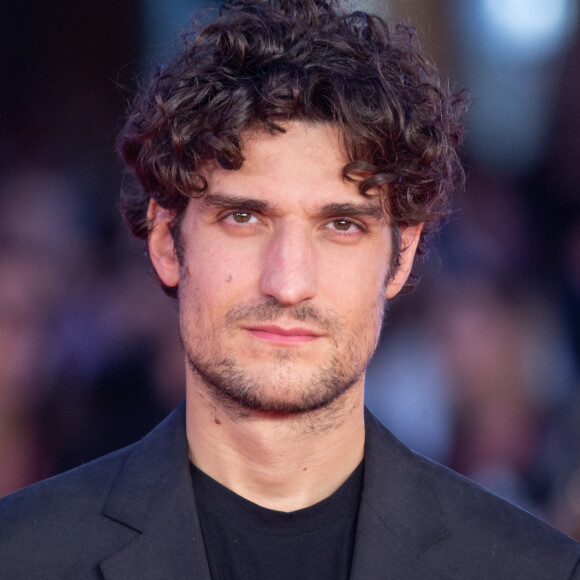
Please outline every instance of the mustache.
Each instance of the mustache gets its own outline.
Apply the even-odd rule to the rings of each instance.
[[[307,303],[302,303],[290,306],[284,306],[275,299],[271,298],[259,299],[236,305],[226,313],[226,321],[229,326],[241,322],[274,322],[283,317],[289,318],[301,322],[308,322],[312,323],[319,329],[334,333],[337,333],[341,327],[340,320],[338,316],[330,314],[324,314],[317,308],[311,304]]]

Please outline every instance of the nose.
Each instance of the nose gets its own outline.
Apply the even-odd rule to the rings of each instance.
[[[260,289],[262,294],[276,299],[282,306],[290,306],[315,297],[317,289],[317,279],[316,252],[308,232],[297,226],[288,225],[275,233],[270,239],[263,257],[264,261],[260,281]]]

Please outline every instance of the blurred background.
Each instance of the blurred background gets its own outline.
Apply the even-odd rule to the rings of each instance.
[[[580,32],[577,0],[394,0],[378,5],[367,0],[359,5],[418,27],[423,44],[454,87],[470,89],[473,101],[466,121],[468,134],[464,157],[468,176],[466,193],[456,200],[453,215],[419,268],[422,280],[414,294],[391,302],[382,339],[368,373],[367,402],[371,409],[408,445],[472,478],[580,540],[580,192]],[[143,248],[125,232],[117,208],[123,173],[114,145],[128,101],[154,65],[173,55],[177,35],[202,4],[193,0],[102,0],[95,2],[22,0],[0,5],[0,496],[139,439],[183,398],[183,359],[178,339],[175,308],[152,281]]]

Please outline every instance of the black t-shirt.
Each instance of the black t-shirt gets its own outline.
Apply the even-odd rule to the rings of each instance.
[[[333,495],[314,506],[288,513],[263,508],[239,496],[223,486],[191,464],[191,472],[197,507],[212,580],[326,580],[340,580],[349,578],[354,542],[356,521],[362,487],[363,471],[361,463],[351,476]]]

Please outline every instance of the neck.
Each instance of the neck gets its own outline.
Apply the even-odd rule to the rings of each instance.
[[[362,460],[364,447],[363,381],[354,385],[329,407],[298,415],[273,414],[251,411],[235,413],[216,402],[200,381],[188,377],[187,394],[187,434],[190,458],[194,464],[212,478],[239,495],[266,508],[287,512],[311,506],[329,496],[340,487]]]

